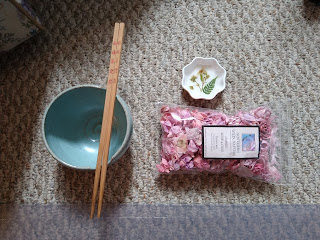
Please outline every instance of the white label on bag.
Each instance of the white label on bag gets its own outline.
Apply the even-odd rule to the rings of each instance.
[[[259,126],[202,126],[202,150],[204,159],[226,159],[230,158],[243,159],[250,159],[259,158],[260,146],[260,137]]]

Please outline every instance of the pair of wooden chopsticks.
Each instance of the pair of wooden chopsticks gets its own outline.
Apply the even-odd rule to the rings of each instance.
[[[100,217],[105,184],[108,161],[109,150],[113,117],[115,100],[116,96],[119,70],[120,61],[124,31],[124,23],[117,23],[115,24],[110,61],[108,78],[103,117],[100,139],[98,155],[96,168],[92,201],[91,209],[91,213],[90,217],[93,218],[95,207],[96,200],[96,196],[98,191],[99,183],[100,178],[100,186],[98,208],[98,212],[97,216]],[[102,164],[102,172],[101,169],[101,162]]]

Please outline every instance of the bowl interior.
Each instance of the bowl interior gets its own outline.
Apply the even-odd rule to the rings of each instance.
[[[48,148],[52,155],[65,165],[76,168],[83,169],[95,169],[96,165],[100,136],[103,113],[106,90],[95,87],[79,87],[67,91],[62,94],[52,103],[47,112],[44,124],[44,134]],[[113,120],[110,147],[108,159],[109,164],[112,157],[120,148],[125,138],[127,130],[127,119],[123,107],[116,97]]]
[[[185,90],[188,91],[191,96],[196,99],[211,99],[215,97],[219,92],[223,91],[225,87],[225,83],[226,73],[225,69],[220,66],[216,59],[210,58],[195,58],[191,63],[184,67],[183,72],[183,77],[182,84]],[[210,94],[206,94],[201,91],[195,84],[195,83],[190,80],[192,76],[198,76],[200,69],[205,69],[209,76],[207,83],[208,83],[217,76],[214,87]],[[198,77],[197,81],[201,86],[200,78]]]

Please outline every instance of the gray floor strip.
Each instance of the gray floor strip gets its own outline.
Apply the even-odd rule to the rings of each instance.
[[[90,220],[89,215],[90,205],[18,205],[2,204],[0,208],[0,239],[131,239],[250,239],[320,239],[320,205],[148,205],[130,204],[108,205],[103,206],[102,218]]]

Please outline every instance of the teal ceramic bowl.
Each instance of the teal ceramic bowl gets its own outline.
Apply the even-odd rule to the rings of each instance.
[[[104,105],[106,90],[95,86],[85,85],[69,89],[59,94],[51,103],[46,111],[42,127],[44,141],[47,148],[54,158],[66,166],[78,169],[90,170],[94,170],[96,166]],[[108,163],[111,164],[117,161],[125,152],[129,146],[132,134],[133,125],[131,113],[127,105],[121,97],[117,95],[115,103],[110,146],[109,150]]]

